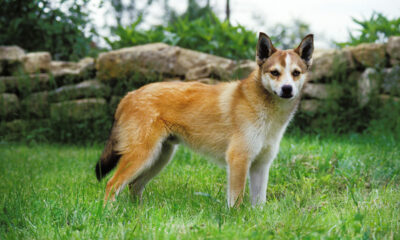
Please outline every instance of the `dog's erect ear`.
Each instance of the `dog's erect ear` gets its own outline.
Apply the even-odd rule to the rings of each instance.
[[[272,55],[276,50],[267,34],[260,32],[258,41],[257,46],[256,60],[258,65],[260,66],[264,63],[266,59]]]
[[[308,68],[311,66],[312,62],[312,54],[314,49],[314,45],[313,34],[309,34],[302,40],[300,44],[295,50],[295,52],[299,54],[299,55],[305,62]]]

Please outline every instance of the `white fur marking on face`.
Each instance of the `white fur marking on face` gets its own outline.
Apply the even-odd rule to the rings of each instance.
[[[272,70],[276,70],[275,69],[279,71],[280,73],[282,70],[282,66],[280,64],[276,64],[272,67],[271,68]]]
[[[304,84],[306,77],[304,74],[302,74],[299,81],[300,82],[299,89],[302,89],[302,87]]]
[[[270,91],[272,91],[272,88],[270,84],[270,81],[272,81],[268,75],[268,73],[266,73],[261,76],[261,81],[264,88]]]
[[[285,60],[286,66],[285,71],[286,75],[285,82],[291,83],[293,81],[293,79],[291,75],[291,59],[289,54],[287,54]],[[290,81],[291,79],[292,81]]]
[[[288,85],[292,86],[292,92],[293,96],[296,96],[297,94],[297,90],[298,90],[296,85],[292,76],[292,63],[290,54],[287,54],[285,58],[286,67],[285,68],[285,78],[281,85],[280,86],[281,89],[283,85]]]

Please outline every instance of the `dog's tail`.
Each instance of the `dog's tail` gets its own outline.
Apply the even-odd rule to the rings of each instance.
[[[111,130],[110,136],[107,142],[99,160],[97,164],[96,165],[95,170],[96,176],[99,181],[109,173],[117,164],[118,163],[121,156],[115,149],[117,143],[116,128],[116,123],[114,120],[113,126]]]

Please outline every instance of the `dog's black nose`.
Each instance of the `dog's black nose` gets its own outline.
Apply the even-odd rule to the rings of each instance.
[[[292,93],[292,86],[290,85],[283,85],[282,88],[282,94],[285,95],[291,95]]]

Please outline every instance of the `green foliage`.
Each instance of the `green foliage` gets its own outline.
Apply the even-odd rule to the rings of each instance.
[[[77,60],[82,57],[87,56],[90,52],[91,37],[86,36],[83,32],[89,23],[88,13],[83,9],[85,5],[89,0],[80,1],[74,0],[67,6],[66,1],[61,1],[60,8],[55,8],[49,0],[4,0],[1,2],[0,15],[0,45],[18,45],[28,51],[48,51],[52,53],[53,58],[67,60]],[[61,10],[62,6],[69,9],[65,12]]]
[[[139,2],[143,5],[143,0],[142,1],[132,0],[128,1],[120,0],[110,0],[109,2],[111,6],[111,7],[108,11],[116,21],[117,25],[121,25],[124,21],[124,20],[128,20],[131,21],[138,18],[138,17],[143,15],[152,4],[155,0],[147,0],[145,5],[139,7],[138,1]]]
[[[332,135],[323,137],[314,135],[290,136],[286,135],[283,139],[280,152],[271,169],[267,194],[267,203],[261,208],[251,208],[247,187],[243,207],[236,209],[226,209],[226,172],[186,148],[180,147],[172,162],[145,187],[142,203],[132,202],[127,188],[122,191],[115,202],[103,208],[104,189],[107,181],[97,182],[94,172],[94,166],[102,150],[102,146],[78,146],[34,144],[29,145],[0,143],[0,239],[214,239],[400,239],[400,185],[400,150],[397,142],[368,135],[349,134],[340,136]]]
[[[15,141],[28,143],[45,142],[54,142],[65,143],[82,144],[92,142],[100,143],[107,140],[111,126],[114,109],[110,109],[105,113],[93,119],[85,119],[78,121],[77,120],[65,119],[56,116],[46,119],[36,119],[32,118],[29,120],[17,120],[9,122],[0,122],[0,133],[2,141]]]
[[[114,49],[155,42],[160,42],[192,49],[216,55],[233,59],[254,59],[257,40],[256,33],[247,29],[241,25],[233,26],[227,21],[222,21],[216,17],[208,2],[204,7],[200,6],[195,0],[188,0],[188,6],[185,12],[181,16],[168,6],[168,2],[164,3],[166,11],[164,19],[166,24],[152,27],[148,30],[139,29],[143,19],[140,11],[138,14],[138,18],[130,25],[126,27],[119,25],[113,29],[113,33],[119,38],[116,41],[109,38],[105,38],[106,42]],[[298,45],[304,36],[310,33],[310,28],[308,24],[298,19],[289,25],[279,24],[269,29],[269,34],[276,46],[286,49],[294,47]]]
[[[371,134],[385,138],[389,138],[392,136],[398,143],[400,140],[400,102],[397,102],[392,99],[388,99],[386,103],[379,106],[376,112],[377,116],[372,120],[368,126],[367,132],[371,133]]]
[[[277,24],[269,29],[268,33],[270,37],[274,39],[274,45],[283,49],[291,49],[297,47],[301,41],[306,35],[311,33],[310,25],[307,23],[299,19],[295,19],[292,23],[287,25],[285,24]]]
[[[358,34],[355,35],[351,32],[349,32],[349,42],[335,43],[341,47],[349,46],[353,46],[364,43],[386,42],[389,36],[400,35],[400,17],[392,19],[389,19],[381,13],[374,12],[369,19],[360,20],[353,18],[354,22],[359,25],[360,29],[358,29]]]
[[[233,26],[226,21],[221,21],[209,10],[203,17],[192,20],[187,16],[183,18],[179,18],[165,26],[161,25],[155,26],[148,30],[142,30],[137,27],[141,22],[141,18],[129,26],[125,27],[119,26],[115,29],[114,33],[119,39],[115,41],[106,38],[107,43],[114,49],[131,46],[156,42],[163,42],[169,44],[200,51],[208,53],[233,59],[254,59],[255,53],[255,47],[257,43],[257,37],[255,32],[247,30],[242,25]]]
[[[204,7],[200,6],[197,0],[187,0],[187,4],[188,4],[186,11],[182,14],[180,15],[172,9],[171,8],[167,6],[168,9],[166,10],[167,12],[166,19],[168,23],[172,23],[180,19],[181,18],[186,18],[189,20],[195,20],[201,18],[202,18],[206,15],[213,12],[212,9],[209,4],[208,0],[207,3]]]

